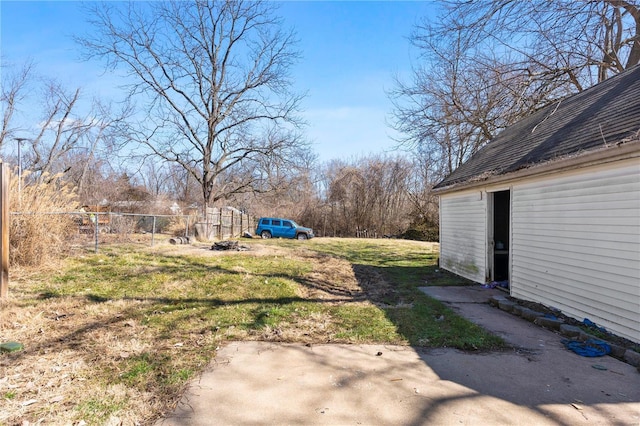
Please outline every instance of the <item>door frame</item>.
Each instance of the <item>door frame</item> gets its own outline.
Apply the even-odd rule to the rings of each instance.
[[[491,282],[495,281],[495,224],[495,194],[499,192],[509,192],[508,236],[507,241],[508,246],[507,263],[507,279],[511,282],[512,272],[512,213],[513,191],[513,187],[501,187],[485,191],[487,203],[487,221],[486,225],[487,229],[487,272],[485,278],[487,282]]]

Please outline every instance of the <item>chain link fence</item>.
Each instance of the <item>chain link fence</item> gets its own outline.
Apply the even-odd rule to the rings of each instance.
[[[83,212],[71,214],[71,218],[77,226],[77,238],[80,243],[93,242],[96,253],[99,249],[100,243],[129,242],[143,243],[153,246],[156,242],[178,236],[191,237],[193,230],[193,224],[196,220],[195,216],[180,215],[140,214],[107,212]]]
[[[12,212],[11,216],[24,220],[28,220],[29,216],[56,215],[68,223],[68,243],[76,247],[98,252],[101,245],[112,243],[135,243],[153,246],[160,242],[170,242],[176,244],[190,243],[194,239],[206,241],[234,238],[251,235],[255,228],[255,220],[249,216],[233,208],[209,209],[206,219],[192,215],[171,215],[107,212],[101,211],[53,212]]]

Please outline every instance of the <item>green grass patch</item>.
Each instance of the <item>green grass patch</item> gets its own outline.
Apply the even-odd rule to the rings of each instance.
[[[381,309],[371,306],[350,306],[348,307],[335,308],[333,314],[335,318],[338,331],[335,336],[337,340],[345,340],[360,343],[364,343],[373,342],[391,344],[406,344],[407,340],[398,332],[397,327],[391,319]]]
[[[162,370],[161,363],[156,361],[149,353],[144,353],[126,361],[124,368],[124,372],[120,374],[120,379],[128,385],[133,385],[146,384],[149,380],[149,376],[155,372]]]
[[[431,243],[409,242],[395,240],[319,239],[312,240],[311,249],[344,258],[356,265],[374,269],[382,274],[387,282],[387,290],[381,293],[375,301],[390,307],[383,307],[386,316],[395,327],[395,331],[412,345],[434,347],[453,347],[465,350],[483,350],[504,347],[504,341],[456,314],[442,303],[425,295],[418,288],[428,286],[475,285],[472,282],[440,269],[437,265],[438,255],[437,246]],[[354,268],[357,276],[358,268]]]
[[[116,414],[126,408],[127,404],[122,400],[105,395],[98,396],[90,397],[87,399],[79,402],[76,407],[79,417],[87,424],[104,424],[111,416]]]

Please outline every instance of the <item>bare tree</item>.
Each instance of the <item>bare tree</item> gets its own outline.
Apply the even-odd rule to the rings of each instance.
[[[337,236],[371,236],[396,235],[405,231],[410,222],[411,207],[408,196],[409,184],[414,172],[409,161],[403,157],[392,157],[376,155],[362,158],[348,162],[341,160],[335,160],[325,165],[322,172],[322,179],[319,185],[320,190],[316,192],[318,199],[314,204],[319,211],[305,213],[306,222],[318,230],[322,230],[321,234]]]
[[[640,59],[640,11],[634,2],[621,0],[529,1],[495,0],[475,2],[452,0],[445,2],[445,13],[436,21],[425,20],[415,28],[409,40],[418,49],[420,63],[415,66],[411,82],[397,81],[395,89],[389,94],[394,103],[393,121],[391,125],[401,133],[400,144],[427,156],[434,175],[445,177],[505,127],[558,99],[584,89],[607,77],[637,64]]]
[[[274,16],[274,3],[258,1],[217,1],[129,3],[122,8],[110,3],[102,5],[90,4],[91,21],[98,35],[79,39],[89,57],[104,58],[111,68],[124,67],[131,82],[129,95],[144,105],[144,115],[130,134],[131,141],[138,144],[144,153],[181,166],[199,183],[205,207],[232,194],[250,190],[262,176],[244,172],[251,169],[256,162],[268,157],[272,163],[280,161],[305,146],[294,131],[301,123],[296,114],[301,97],[290,91],[289,69],[299,58],[293,33],[284,31],[281,20]]]
[[[27,148],[25,154],[25,166],[30,169],[32,178],[39,182],[57,173],[69,174],[69,178],[74,182],[79,193],[83,192],[87,173],[97,159],[99,149],[106,146],[106,140],[118,132],[129,112],[126,106],[116,114],[111,108],[94,99],[87,110],[81,103],[81,88],[69,90],[55,81],[49,81],[45,83],[42,97],[44,101],[37,129],[27,139]]]
[[[199,195],[199,186],[193,177],[182,167],[176,163],[170,163],[165,165],[169,179],[167,183],[168,191],[169,193],[174,195],[177,200],[185,205],[190,206],[196,203],[202,198]]]
[[[0,148],[5,148],[9,139],[19,136],[24,150],[20,160],[24,169],[30,173],[24,173],[25,183],[41,183],[59,173],[64,174],[56,181],[73,184],[77,194],[82,198],[89,194],[91,199],[100,194],[95,185],[86,192],[85,187],[88,180],[103,182],[101,178],[89,177],[90,173],[104,174],[104,164],[108,162],[102,150],[107,146],[106,141],[119,131],[129,112],[127,104],[116,113],[111,106],[94,99],[88,105],[82,97],[80,88],[68,89],[57,82],[38,75],[33,64],[29,62],[24,65],[16,72],[7,72],[2,74],[2,95],[0,102],[3,111],[2,128],[0,134]]]
[[[441,33],[453,30],[460,33],[467,46],[493,46],[503,52],[509,52],[514,60],[536,80],[562,82],[573,87],[573,91],[579,91],[614,74],[640,63],[640,7],[635,0],[583,0],[565,1],[531,0],[526,1],[494,0],[475,2],[453,0],[446,2],[448,13],[437,30]]]
[[[11,70],[4,66],[2,72],[2,80],[0,86],[0,106],[2,109],[2,123],[0,129],[0,149],[10,139],[14,136],[15,130],[13,120],[19,103],[26,95],[27,84],[32,73],[33,66],[30,62],[22,66],[18,71]]]
[[[438,227],[439,219],[439,206],[438,197],[432,193],[432,187],[440,181],[443,177],[432,164],[433,160],[428,153],[418,151],[412,162],[410,175],[408,179],[407,190],[407,197],[411,210],[410,216],[413,225],[428,228]]]
[[[142,166],[139,172],[140,177],[146,189],[153,197],[158,198],[160,195],[168,193],[168,185],[171,178],[169,169],[154,161],[147,161]]]
[[[496,133],[519,118],[544,105],[562,94],[556,86],[549,85],[544,88],[537,87],[528,77],[522,75],[503,59],[465,47],[462,39],[454,34],[440,38],[437,33],[429,32],[429,28],[422,28],[420,33],[414,34],[413,42],[420,50],[425,63],[415,68],[412,82],[406,83],[397,79],[395,89],[389,93],[394,105],[394,121],[391,125],[403,135],[398,141],[406,147],[418,150],[422,156],[429,156],[433,174],[443,177],[450,173],[483,145],[493,138]]]
[[[36,136],[30,139],[29,162],[29,168],[34,172],[38,180],[42,179],[51,173],[61,157],[77,146],[88,130],[89,125],[82,120],[76,120],[73,114],[78,110],[77,106],[80,95],[80,88],[71,91],[67,91],[57,83],[52,82],[47,85],[44,96],[46,105],[39,130]]]

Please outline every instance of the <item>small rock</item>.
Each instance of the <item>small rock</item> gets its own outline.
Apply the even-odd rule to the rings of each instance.
[[[613,344],[610,343],[611,350],[610,354],[611,356],[622,360],[626,351],[626,348]]]
[[[633,366],[640,367],[640,353],[630,349],[627,349],[624,354],[623,358],[625,361]]]
[[[512,313],[518,316],[522,316],[522,311],[524,308],[523,306],[516,304],[515,304],[512,309]]]
[[[563,324],[560,326],[560,330],[561,334],[565,336],[570,338],[577,337],[580,335],[581,330],[579,327],[570,325],[568,324]]]
[[[592,335],[588,333],[583,330],[581,330],[578,339],[583,342],[589,340],[602,340]]]
[[[540,312],[535,311],[528,308],[523,308],[521,314],[522,318],[532,322],[537,318],[542,316],[544,315]]]
[[[513,308],[515,305],[515,303],[505,299],[499,301],[498,305],[501,310],[508,312],[512,312]]]
[[[500,306],[499,305],[499,301],[503,301],[507,299],[503,296],[493,295],[495,296],[490,297],[489,302],[490,305],[496,307]]]
[[[544,317],[539,317],[534,320],[534,323],[549,329],[556,330],[560,330],[560,326],[565,323],[561,320],[553,318],[549,318],[542,316]]]
[[[107,421],[104,425],[107,426],[118,426],[122,425],[122,421],[117,417],[112,415]]]

